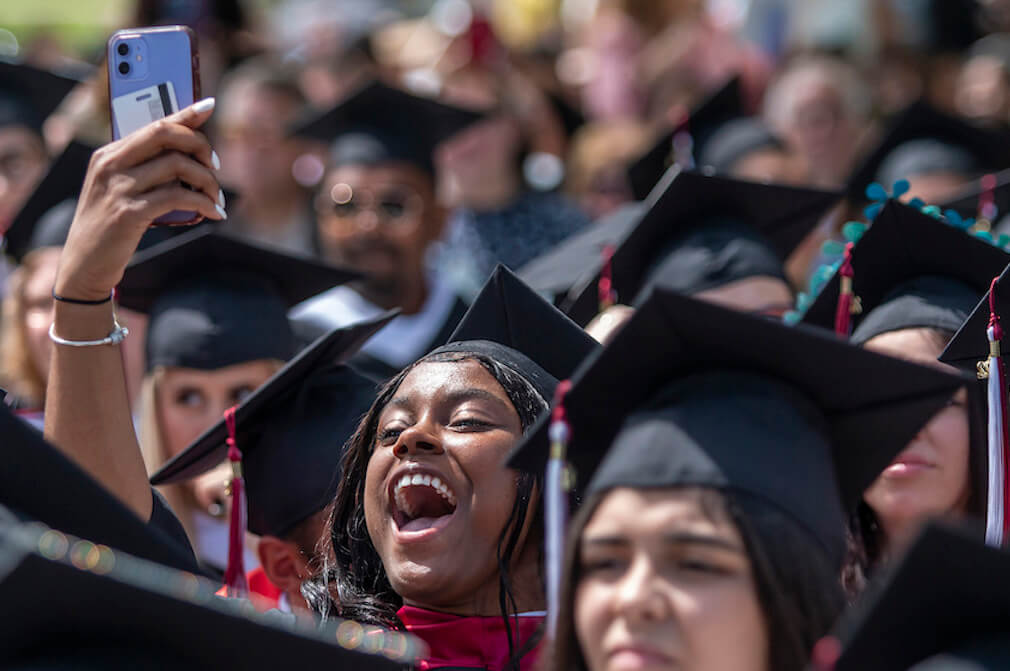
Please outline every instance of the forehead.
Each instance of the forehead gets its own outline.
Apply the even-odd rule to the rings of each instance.
[[[585,536],[614,534],[658,537],[665,533],[688,527],[700,531],[718,532],[736,540],[740,538],[738,533],[726,514],[719,495],[712,490],[687,488],[638,489],[623,487],[608,492],[592,515],[584,531]]]
[[[414,187],[423,193],[431,190],[431,180],[428,175],[418,168],[407,163],[391,162],[372,166],[360,165],[346,165],[332,169],[327,175],[326,184],[328,188],[336,184],[345,183],[355,187],[374,187],[395,184],[404,184]]]
[[[251,381],[265,381],[273,372],[275,364],[268,360],[255,360],[211,370],[203,370],[190,368],[170,367],[165,368],[162,380],[162,384],[173,385],[202,386],[210,387],[217,386],[226,386],[237,383],[247,383]]]
[[[427,362],[419,364],[403,379],[394,396],[398,398],[405,398],[416,403],[434,400],[476,388],[488,392],[501,399],[511,406],[511,402],[503,388],[485,367],[472,358],[460,361],[448,362]]]

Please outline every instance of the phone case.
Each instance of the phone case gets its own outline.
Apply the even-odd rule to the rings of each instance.
[[[200,96],[199,67],[196,39],[192,30],[184,26],[167,26],[163,27],[120,30],[112,35],[107,46],[110,112],[113,139],[117,140],[147,125],[194,103]],[[197,217],[195,212],[174,211],[157,219],[156,224],[186,223]]]

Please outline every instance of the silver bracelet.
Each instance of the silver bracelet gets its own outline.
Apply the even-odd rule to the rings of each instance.
[[[51,324],[48,334],[50,338],[55,344],[74,347],[87,347],[107,345],[117,345],[123,342],[129,332],[128,328],[121,326],[114,317],[114,328],[110,334],[103,339],[93,340],[77,341],[65,339],[55,334],[55,323]]]

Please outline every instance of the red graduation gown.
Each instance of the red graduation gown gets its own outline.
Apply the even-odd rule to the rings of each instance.
[[[408,606],[404,606],[397,613],[408,631],[421,639],[429,646],[430,654],[417,665],[423,671],[431,669],[484,669],[490,671],[502,671],[507,668],[509,657],[508,641],[505,626],[501,617],[465,617],[437,612]],[[521,650],[544,621],[544,615],[519,615],[517,625],[513,624],[513,644],[517,652]],[[520,661],[520,671],[531,671],[537,659],[539,645],[522,657]]]

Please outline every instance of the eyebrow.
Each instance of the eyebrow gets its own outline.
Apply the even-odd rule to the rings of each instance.
[[[687,544],[707,546],[743,554],[744,549],[733,542],[716,536],[686,532],[675,532],[662,535],[665,543],[673,545]],[[616,547],[630,544],[627,537],[616,535],[583,538],[582,545]]]
[[[466,401],[473,400],[481,400],[496,404],[504,409],[513,410],[512,405],[493,393],[483,389],[471,387],[449,392],[446,397],[446,401],[452,405],[457,405]],[[413,403],[410,397],[406,396],[396,396],[387,403],[387,407],[392,406],[405,409],[412,409]]]

